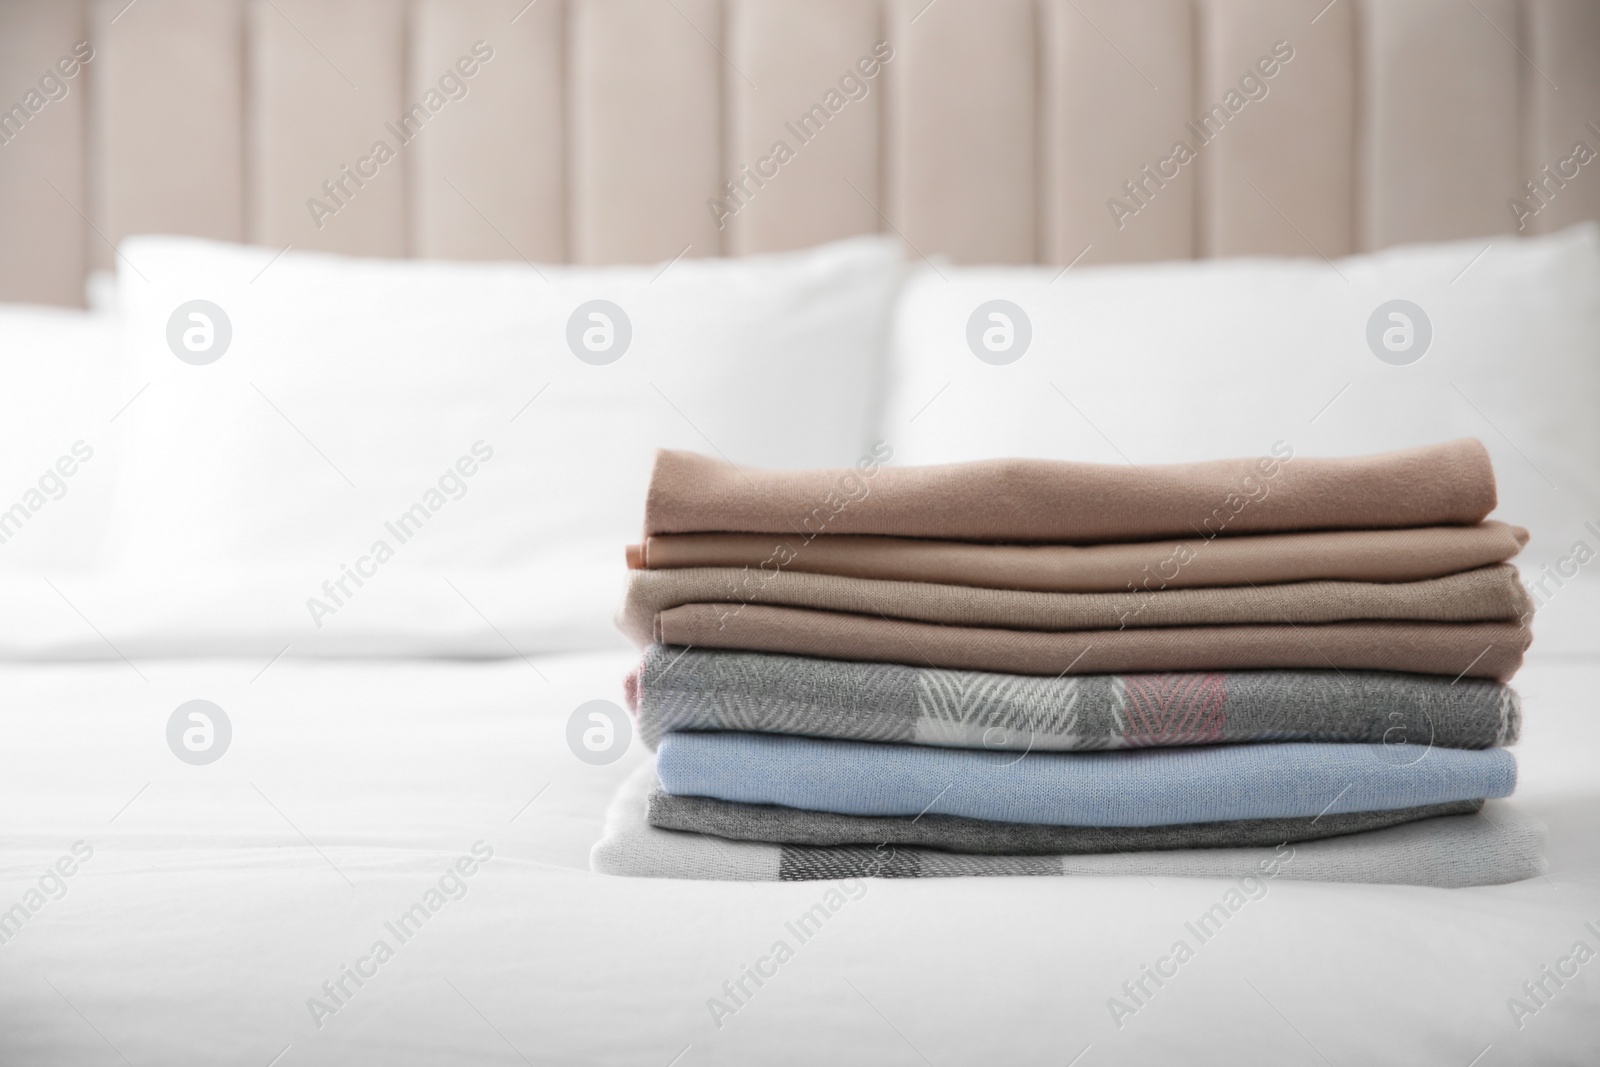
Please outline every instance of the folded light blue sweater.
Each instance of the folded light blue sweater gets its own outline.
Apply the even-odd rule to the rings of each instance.
[[[883,816],[933,813],[999,821],[1057,825],[1144,826],[1371,811],[1510,795],[1515,786],[1516,762],[1507,750],[1427,749],[1418,757],[1416,746],[1320,743],[1278,743],[1086,753],[1036,753],[992,752],[730,732],[665,734],[657,752],[657,774],[666,793],[857,815]]]

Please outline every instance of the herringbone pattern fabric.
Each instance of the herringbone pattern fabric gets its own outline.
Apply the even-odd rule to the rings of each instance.
[[[1487,680],[1371,671],[1246,671],[1049,677],[949,670],[732,651],[651,646],[645,652],[635,687],[641,736],[653,748],[667,731],[723,730],[1007,751],[1089,751],[1114,748],[1292,741],[1380,743],[1410,753],[1429,747],[1483,748],[1514,743],[1520,727],[1520,703],[1512,688]]]

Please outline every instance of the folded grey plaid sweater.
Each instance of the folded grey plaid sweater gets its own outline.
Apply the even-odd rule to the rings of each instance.
[[[1425,819],[1385,829],[1275,847],[1192,849],[1082,855],[965,855],[913,847],[815,847],[775,845],[655,828],[647,820],[648,795],[657,785],[652,765],[641,766],[621,787],[608,811],[603,837],[591,850],[590,865],[596,872],[620,876],[753,881],[779,881],[874,877],[1142,875],[1233,879],[1250,875],[1298,880],[1420,885],[1444,888],[1502,884],[1532,877],[1543,871],[1544,827],[1502,802],[1489,802],[1479,814]]]
[[[1234,671],[1218,673],[1106,674],[1047,677],[949,670],[725,650],[687,649],[650,645],[626,690],[639,715],[640,735],[653,750],[668,731],[732,730],[826,738],[1019,751],[1070,751],[1133,747],[1283,741],[1385,743],[1400,757],[1427,747],[1480,748],[1509,745],[1516,740],[1520,724],[1520,701],[1508,686],[1480,679],[1368,671]]]
[[[648,795],[647,820],[652,827],[712,835],[733,840],[820,847],[913,847],[973,855],[1079,855],[1115,852],[1124,853],[1194,848],[1249,848],[1324,839],[1400,825],[1426,818],[1477,813],[1484,802],[1471,800],[1381,811],[1326,814],[1314,817],[1251,819],[1141,827],[1060,826],[993,821],[929,813],[918,816],[855,816],[770,805],[746,804],[699,796],[674,796],[657,788]]]

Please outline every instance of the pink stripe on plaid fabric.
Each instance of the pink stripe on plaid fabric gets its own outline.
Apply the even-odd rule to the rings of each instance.
[[[1218,673],[1159,673],[1124,675],[1125,709],[1124,743],[1131,747],[1205,744],[1221,741],[1226,718],[1227,689],[1225,675]]]

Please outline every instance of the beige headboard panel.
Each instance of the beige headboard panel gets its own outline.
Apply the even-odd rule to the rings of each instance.
[[[1600,151],[1600,2],[1590,0],[534,0],[0,0],[0,300],[80,303],[87,271],[111,266],[122,235],[167,232],[359,254],[607,263],[786,249],[860,232],[899,232],[918,252],[971,262],[1070,264],[1260,253],[1333,256],[1400,242],[1518,232],[1547,232],[1600,213],[1600,163],[1577,162],[1575,144]],[[94,56],[69,78],[50,73],[83,40]],[[421,129],[399,129],[413,103]]]

